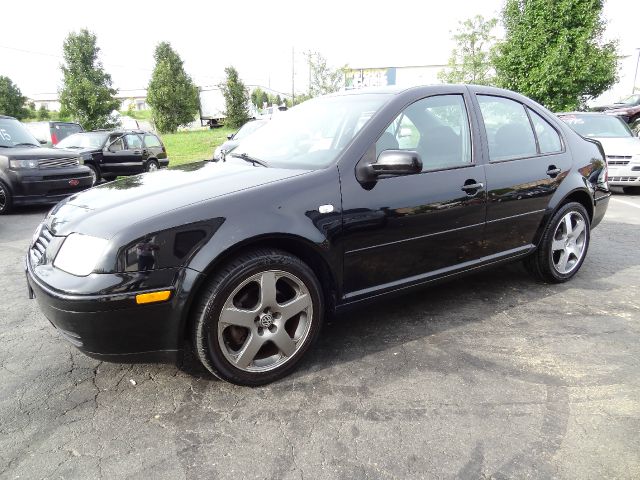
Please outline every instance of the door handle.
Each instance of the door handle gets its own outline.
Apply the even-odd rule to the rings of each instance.
[[[548,176],[552,177],[550,178],[555,178],[562,170],[554,165],[549,165],[548,168],[547,172],[546,172]]]
[[[461,189],[463,191],[470,195],[475,194],[476,192],[484,187],[483,183],[470,183],[462,186]]]
[[[142,153],[142,151],[140,150],[134,150],[133,154],[134,153],[136,155],[141,155]]]

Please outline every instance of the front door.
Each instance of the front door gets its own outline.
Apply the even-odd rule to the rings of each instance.
[[[420,154],[423,164],[422,173],[412,175],[379,179],[372,185],[361,185],[356,179],[353,171],[341,171],[343,204],[344,286],[345,298],[351,299],[377,291],[392,290],[441,275],[482,256],[481,250],[486,204],[484,167],[478,164],[479,159],[473,148],[477,131],[472,129],[468,111],[469,99],[465,89],[458,94],[430,96],[413,103],[401,112],[375,143],[375,159],[384,150],[413,150]]]

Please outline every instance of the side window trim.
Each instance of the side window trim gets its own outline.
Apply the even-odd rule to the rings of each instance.
[[[472,123],[472,118],[469,106],[473,104],[467,92],[462,91],[454,93],[440,93],[428,95],[417,99],[409,103],[402,108],[401,112],[388,123],[385,128],[378,136],[370,148],[373,150],[375,156],[375,147],[377,142],[395,121],[399,120],[396,129],[396,134],[400,131],[400,127],[402,120],[405,116],[405,110],[415,103],[431,98],[445,96],[457,96],[461,97],[468,127],[470,160],[468,164],[457,165],[428,169],[424,169],[415,175],[420,175],[443,171],[455,170],[464,168],[475,167],[482,164],[476,160],[475,147],[475,142],[477,141]],[[380,181],[389,180],[381,177]],[[389,179],[398,178],[396,177],[390,177]]]
[[[554,155],[567,152],[566,150],[564,138],[558,130],[555,125],[545,119],[542,115],[531,108],[527,105],[524,105],[526,111],[532,126],[534,135],[536,139],[536,143],[538,150],[538,156],[543,156]],[[560,150],[551,152],[542,153],[539,145],[538,134],[533,124],[533,120],[531,116],[530,112],[532,112],[542,119],[557,135],[560,141]]]
[[[518,102],[523,108],[524,109],[528,119],[530,127],[531,128],[536,146],[536,156],[540,156],[541,154],[541,150],[540,148],[538,136],[528,107],[520,102]]]

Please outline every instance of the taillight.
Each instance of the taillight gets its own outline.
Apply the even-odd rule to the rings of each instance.
[[[52,144],[55,145],[58,143],[58,140],[56,135],[53,131],[51,134],[51,136]]]

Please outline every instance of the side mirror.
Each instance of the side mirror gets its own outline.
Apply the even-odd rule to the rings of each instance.
[[[367,164],[366,168],[368,175],[372,180],[379,177],[392,176],[399,176],[415,174],[422,172],[422,161],[420,156],[416,151],[394,150],[386,150],[379,154],[376,162]]]
[[[41,139],[40,138],[39,142],[41,145],[45,145],[47,144],[47,140]]]
[[[228,140],[232,140],[234,136],[234,134],[232,133],[230,134],[228,134],[227,137]]]

